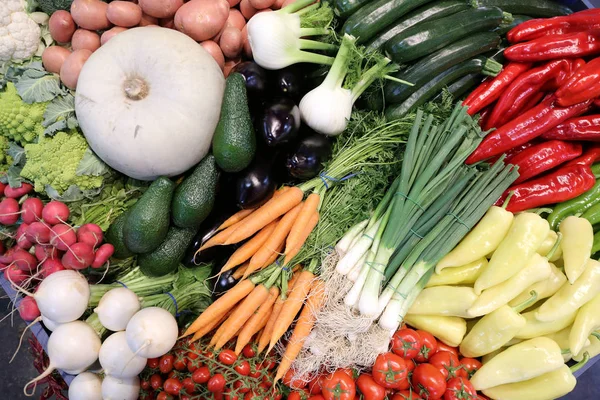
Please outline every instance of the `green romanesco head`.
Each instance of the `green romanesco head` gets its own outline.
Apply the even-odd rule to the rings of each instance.
[[[77,185],[82,191],[102,187],[104,177],[100,176],[80,176],[76,173],[78,166],[88,147],[86,140],[77,130],[69,132],[59,132],[52,137],[42,135],[38,143],[24,145],[26,162],[21,174],[22,177],[32,182],[36,192],[45,192],[45,185],[49,185],[61,194],[72,185]]]
[[[43,116],[48,103],[38,103],[28,104],[24,102],[18,94],[14,84],[9,82],[3,92],[0,92],[0,135],[23,145],[36,141],[38,137],[42,135],[44,131],[44,127],[42,126]]]
[[[12,157],[9,156],[7,152],[9,147],[9,140],[2,136],[0,136],[0,173],[6,172],[12,163]]]

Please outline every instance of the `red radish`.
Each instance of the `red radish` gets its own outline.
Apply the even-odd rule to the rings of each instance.
[[[99,268],[103,266],[109,259],[113,255],[114,251],[114,246],[110,244],[106,243],[99,247],[95,254],[94,260],[92,264],[92,268]]]
[[[8,265],[1,263],[0,264],[0,271],[4,271],[7,267],[8,269]]]
[[[45,245],[49,244],[50,240],[51,232],[50,227],[46,224],[42,222],[35,222],[30,224],[26,231],[26,235],[28,240],[34,243]]]
[[[12,247],[7,250],[1,255],[0,256],[0,263],[8,265],[8,264],[12,263],[13,259],[13,255],[14,251],[18,249],[18,247]]]
[[[63,265],[60,260],[54,259],[49,259],[45,261],[44,261],[41,267],[42,276],[45,278],[52,274],[56,272],[61,271],[66,269]]]
[[[19,249],[14,252],[13,257],[13,264],[19,269],[23,271],[30,271],[34,270],[37,266],[37,260],[34,255],[23,249]]]
[[[103,237],[103,231],[98,225],[94,224],[84,224],[78,229],[77,234],[77,241],[79,242],[86,243],[95,248],[102,243]]]
[[[26,223],[22,223],[17,230],[16,235],[17,245],[19,248],[27,250],[31,248],[33,244],[26,236],[26,232],[29,226],[30,225]]]
[[[1,240],[0,242],[0,254],[4,254],[5,250],[4,244]]]
[[[4,274],[5,278],[15,284],[19,285],[26,281],[30,276],[26,272],[21,270],[15,265],[11,265],[4,270]]]
[[[18,309],[20,315],[23,320],[28,322],[32,321],[41,316],[40,311],[34,298],[30,296],[25,296],[22,300],[19,305]]]
[[[35,255],[39,262],[42,262],[48,259],[56,259],[60,258],[60,254],[59,250],[52,246],[35,245]]]
[[[57,224],[52,227],[51,232],[50,244],[56,247],[58,250],[67,251],[69,248],[71,246],[77,242],[77,236],[73,228],[66,224]]]
[[[65,253],[62,258],[62,263],[64,267],[77,270],[84,269],[88,267],[93,263],[94,259],[94,251],[92,246],[86,243],[78,242],[71,246],[70,250]]]
[[[29,193],[33,190],[33,186],[30,184],[26,183],[22,183],[20,187],[16,188],[12,188],[11,186],[7,185],[4,190],[4,195],[9,198],[19,198]]]
[[[5,225],[12,225],[16,223],[19,217],[19,204],[15,198],[6,198],[0,202],[0,224]]]
[[[58,10],[53,13],[49,20],[49,30],[52,37],[55,41],[62,43],[66,43],[70,42],[74,32],[76,28],[75,23],[71,15],[68,11],[62,10]]]
[[[42,217],[45,222],[51,225],[55,225],[61,223],[65,223],[70,215],[70,211],[67,205],[59,201],[51,201],[43,208],[42,213]]]
[[[0,193],[2,193],[3,194],[5,189],[7,185],[1,182],[0,183]]]
[[[42,211],[44,206],[42,201],[39,198],[31,197],[25,200],[21,206],[22,216],[21,216],[24,223],[30,224],[36,222],[40,220],[42,215]]]

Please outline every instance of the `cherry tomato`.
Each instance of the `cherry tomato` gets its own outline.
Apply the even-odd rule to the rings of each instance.
[[[147,359],[147,366],[150,368],[154,369],[158,368],[159,364],[159,358],[151,358]]]
[[[196,359],[188,359],[187,362],[187,368],[190,373],[191,373],[195,372],[198,368],[202,366],[202,364],[200,360]]]
[[[256,357],[256,351],[252,345],[248,344],[243,348],[242,352],[243,356],[247,358],[253,358],[255,355]]]
[[[237,359],[237,356],[234,351],[227,349],[221,351],[218,356],[218,360],[224,364],[227,365],[233,365]]]
[[[274,369],[277,365],[277,363],[273,360],[265,360],[257,366],[258,369],[263,370],[265,369],[270,370]]]
[[[159,390],[162,387],[163,381],[162,377],[158,374],[153,374],[150,378],[150,383],[151,387],[155,390]]]
[[[451,347],[447,345],[440,341],[438,341],[438,352],[440,352],[444,351],[453,353],[456,357],[459,357],[459,352],[457,348],[455,347]]]
[[[392,338],[392,351],[396,354],[400,356],[405,359],[412,359],[416,357],[421,349],[422,343],[421,339],[419,335],[415,330],[409,328],[405,328],[399,330],[395,332]]]
[[[250,365],[248,361],[243,361],[234,367],[235,371],[239,373],[240,375],[245,376],[249,375],[250,371]]]
[[[215,393],[219,393],[222,392],[225,386],[225,379],[223,375],[219,373],[216,374],[210,378],[207,384],[207,389],[211,392]]]
[[[207,366],[203,366],[199,368],[192,374],[192,379],[195,383],[202,384],[208,382],[211,377],[210,371]]]
[[[466,379],[462,378],[453,378],[448,381],[446,390],[444,394],[444,400],[477,400],[477,392],[474,388],[472,384]]]
[[[361,374],[356,381],[356,384],[359,390],[362,394],[365,400],[381,400],[385,399],[386,393],[385,388],[381,386],[376,383],[371,375],[367,374]]]
[[[178,352],[175,357],[173,363],[173,368],[179,371],[183,371],[187,369],[187,365],[185,355],[184,353]]]
[[[430,364],[420,364],[414,370],[412,378],[412,385],[416,392],[422,397],[430,400],[439,399],[443,396],[446,389],[446,382],[444,377],[440,371],[434,366]]]
[[[446,380],[457,377],[462,370],[464,373],[464,367],[460,364],[458,359],[453,353],[444,351],[440,352],[439,351],[431,357],[428,362],[432,365],[436,367],[442,374]]]
[[[393,395],[392,400],[423,400],[415,391],[409,390],[403,390]]]
[[[140,385],[141,389],[146,390],[150,388],[151,387],[150,384],[149,380],[145,380],[145,379],[140,381]]]
[[[430,333],[422,330],[417,330],[417,334],[418,333],[422,341],[421,347],[418,354],[415,358],[416,361],[420,363],[426,362],[427,360],[437,352],[437,341],[434,336]]]
[[[305,400],[308,398],[308,394],[306,392],[302,391],[295,391],[293,392],[292,392],[288,395],[287,400]]]
[[[169,378],[179,378],[179,372],[177,370],[173,370],[166,376]]]
[[[354,381],[347,373],[342,370],[338,370],[328,376],[323,380],[322,387],[322,395],[325,400],[353,400],[356,395],[356,386]]]
[[[316,394],[318,395],[311,396],[308,400],[325,400],[325,398],[320,394]]]
[[[192,393],[193,395],[196,390],[196,385],[194,381],[193,381],[191,377],[187,377],[182,381],[183,388],[184,388],[186,393],[191,395]]]
[[[179,398],[179,400],[191,400],[191,397],[187,395],[180,395]]]
[[[479,360],[472,358],[463,358],[459,361],[462,366],[463,366],[465,371],[466,371],[466,376],[469,380],[482,366],[482,364]]]
[[[172,396],[165,392],[158,393],[157,400],[173,400],[173,396]]]
[[[408,370],[406,366],[406,361],[398,355],[393,353],[385,353],[378,356],[373,366],[372,371],[374,381],[385,388],[396,389],[400,388],[405,380],[407,379],[408,374]]]
[[[168,378],[164,383],[164,389],[166,393],[173,395],[179,395],[183,387],[181,381],[175,378]]]
[[[242,393],[246,393],[250,391],[250,388],[247,387],[243,381],[239,380],[238,380],[234,382],[234,389],[239,392]]]
[[[283,383],[287,386],[293,389],[301,389],[305,388],[308,384],[305,380],[296,378],[297,379],[294,379],[295,371],[294,369],[289,369],[283,378]]]
[[[175,356],[168,354],[161,356],[159,363],[159,369],[161,373],[166,374],[167,374],[172,371],[173,367],[174,357]]]
[[[237,394],[231,394],[231,392],[228,387],[224,392],[225,396],[225,400],[240,400],[240,396]]]

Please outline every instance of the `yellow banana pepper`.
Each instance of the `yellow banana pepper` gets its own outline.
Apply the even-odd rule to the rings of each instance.
[[[535,316],[539,309],[540,308],[521,314],[526,320],[526,325],[514,336],[519,339],[528,339],[546,335],[557,332],[569,326],[574,322],[576,315],[576,311],[573,312],[565,317],[556,319],[556,320],[549,322],[542,322],[537,320]]]
[[[471,382],[476,390],[483,390],[506,384],[528,380],[558,369],[564,365],[560,347],[553,341],[544,337],[539,337],[522,342],[506,349],[480,368],[471,378]]]
[[[552,263],[549,263],[551,271],[550,277],[546,279],[533,284],[508,304],[513,307],[526,301],[530,296],[530,291],[535,291],[538,295],[538,300],[547,298],[555,294],[563,285],[567,280],[567,279],[563,272]]]
[[[563,358],[565,362],[569,361],[572,357],[572,354],[570,350],[569,339],[570,333],[573,325],[567,327],[562,330],[548,335],[543,335],[553,340],[562,348]],[[590,345],[590,342],[586,337],[585,346]]]
[[[484,290],[507,280],[525,267],[544,241],[549,231],[549,227],[548,222],[535,213],[523,213],[516,216],[508,233],[499,245],[490,260],[488,266],[482,273],[475,283],[474,287],[477,294],[481,293]]]
[[[465,265],[475,261],[494,251],[505,237],[509,231],[514,218],[512,213],[502,207],[492,206],[481,220],[453,250],[440,260],[436,266],[436,273],[440,273],[444,268],[451,267],[457,267]]]
[[[506,349],[506,347],[503,347],[483,356],[481,360],[482,364],[486,364],[487,363],[491,360],[497,355]]]
[[[556,243],[558,238],[558,234],[554,231],[550,230],[544,241],[541,246],[537,249],[537,253],[545,257],[550,253]],[[562,257],[562,248],[558,247],[556,251],[549,257],[549,261],[556,261]]]
[[[446,268],[439,273],[434,273],[426,285],[425,288],[445,285],[470,285],[474,283],[480,275],[483,269],[489,264],[485,256],[473,262],[459,267],[454,267]]]
[[[573,354],[579,354],[585,346],[585,343],[591,333],[600,328],[600,294],[598,294],[590,301],[580,308],[575,319],[569,338],[569,348]]]
[[[593,246],[594,236],[593,228],[590,222],[586,219],[573,216],[569,216],[560,223],[559,230],[562,233],[564,238],[562,244],[565,274],[572,285],[582,274],[586,267],[587,261],[591,255],[591,251]]]
[[[464,318],[468,317],[467,311],[474,303],[477,297],[472,288],[463,286],[437,286],[422,290],[408,311],[409,314],[426,315],[435,315],[461,317]]]
[[[581,307],[600,293],[600,262],[592,259],[588,259],[585,270],[574,284],[566,283],[552,296],[543,303],[539,308],[535,316],[540,321],[545,322],[549,322],[566,316],[577,311]]]
[[[424,330],[429,332],[438,339],[447,345],[453,347],[459,346],[465,336],[466,330],[466,322],[463,318],[456,317],[434,316],[426,315],[407,314],[404,319],[405,323],[420,330]]]
[[[585,347],[584,348],[581,353],[573,356],[573,360],[579,362],[583,360],[585,354],[589,354],[589,357],[592,358],[600,354],[600,333],[593,333],[589,338],[590,344]]]

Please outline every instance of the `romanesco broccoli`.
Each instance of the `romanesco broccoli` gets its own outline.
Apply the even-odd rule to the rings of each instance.
[[[45,186],[49,185],[61,194],[72,185],[76,185],[81,191],[99,188],[103,183],[104,176],[77,175],[78,167],[88,148],[86,140],[77,130],[68,133],[59,131],[54,137],[41,136],[38,143],[24,145],[26,162],[21,174],[22,177],[32,182],[36,192],[45,192]]]
[[[12,163],[13,162],[12,157],[8,156],[9,141],[5,137],[1,136],[0,137],[0,172],[6,172]]]
[[[36,141],[38,137],[43,134],[44,128],[42,124],[44,113],[48,103],[38,103],[28,104],[22,101],[14,84],[9,82],[6,86],[5,91],[0,92],[0,135],[6,138],[24,145]]]

